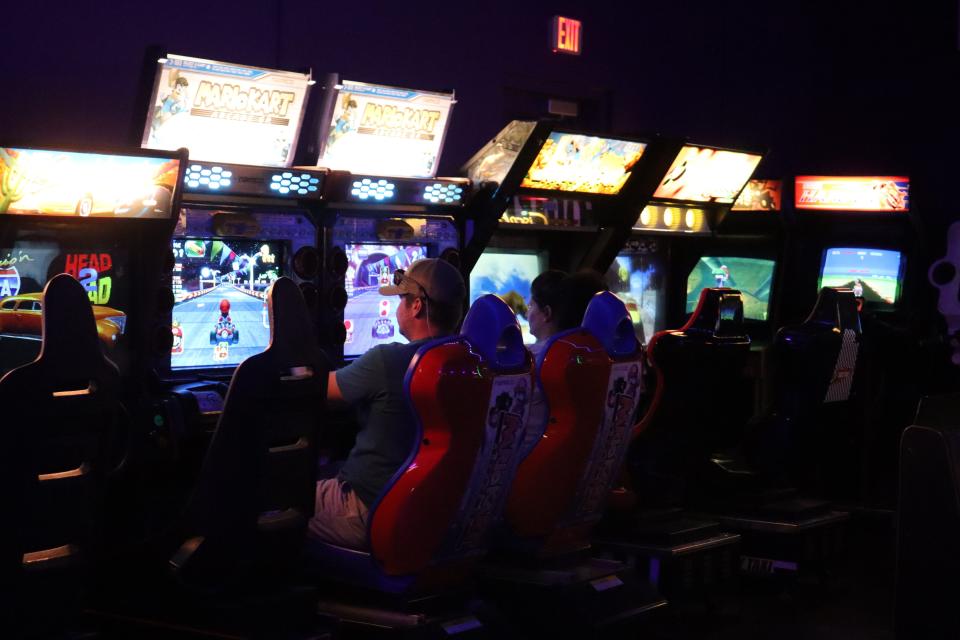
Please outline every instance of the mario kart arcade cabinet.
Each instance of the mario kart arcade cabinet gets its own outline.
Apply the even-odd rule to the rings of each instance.
[[[325,253],[324,285],[328,326],[337,326],[332,342],[343,347],[342,356],[349,360],[361,355],[374,346],[390,342],[407,342],[400,334],[396,318],[396,298],[378,295],[378,287],[392,282],[394,272],[421,258],[441,258],[460,268],[459,254],[472,193],[470,181],[462,178],[439,178],[435,175],[455,99],[453,93],[437,93],[349,81],[335,82],[335,74],[328,89],[328,116],[320,120],[330,126],[321,132],[319,165],[330,170],[324,197],[328,204],[323,228]]]
[[[158,60],[142,141],[143,148],[188,147],[193,155],[181,182],[184,196],[170,248],[173,256],[164,274],[172,295],[169,307],[170,349],[155,363],[160,376],[170,382],[180,405],[175,411],[168,405],[163,413],[176,422],[173,430],[191,432],[197,423],[212,427],[222,406],[222,396],[234,368],[247,357],[265,350],[270,335],[265,296],[268,287],[281,275],[295,279],[317,318],[319,264],[317,214],[323,195],[325,172],[317,169],[290,169],[312,81],[310,74],[252,67],[169,54]]]
[[[526,307],[532,280],[549,267],[570,272],[589,267],[604,272],[627,236],[637,204],[649,197],[655,185],[650,178],[664,161],[657,142],[570,131],[553,122],[512,121],[464,165],[463,171],[475,183],[492,183],[498,186],[489,208],[464,251],[464,267],[470,270],[470,301],[490,292],[502,296],[516,311],[528,345],[536,341],[527,328]]]

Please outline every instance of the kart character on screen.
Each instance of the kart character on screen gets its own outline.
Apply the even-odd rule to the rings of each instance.
[[[239,341],[239,330],[233,322],[230,316],[230,301],[222,298],[219,304],[220,315],[214,326],[210,334],[210,344],[220,345],[224,343],[231,344],[237,344]]]
[[[730,278],[730,273],[729,268],[725,265],[721,265],[718,269],[714,271],[713,275],[716,283],[716,287],[721,288],[726,286],[728,281]]]

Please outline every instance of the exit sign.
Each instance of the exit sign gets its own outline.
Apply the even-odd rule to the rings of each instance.
[[[553,21],[552,38],[551,45],[553,53],[563,53],[576,55],[580,55],[582,48],[582,23],[578,20],[561,16],[554,16]]]

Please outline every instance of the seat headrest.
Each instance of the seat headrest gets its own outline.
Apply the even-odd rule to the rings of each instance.
[[[266,301],[269,317],[271,346],[293,347],[295,351],[303,342],[303,336],[314,335],[314,329],[309,326],[309,315],[303,295],[299,288],[291,278],[285,276],[277,279],[268,289]]]
[[[804,323],[815,323],[835,328],[841,331],[852,330],[859,334],[861,330],[860,319],[856,297],[850,288],[838,287],[823,287],[820,291],[815,306]]]
[[[496,370],[504,370],[519,367],[525,364],[527,356],[520,328],[516,316],[508,305],[496,295],[488,294],[477,299],[470,308],[465,318],[460,332],[471,344],[476,351]]]
[[[704,288],[701,293],[698,305],[683,330],[710,333],[720,337],[744,335],[743,324],[743,305],[741,291],[728,288]]]
[[[97,329],[90,300],[83,286],[73,277],[67,274],[59,274],[50,280],[44,289],[41,301],[42,325],[42,341],[41,359],[56,358],[62,362],[69,363],[97,361],[102,358]]]
[[[637,353],[639,346],[634,329],[632,320],[623,302],[615,295],[607,291],[603,291],[595,294],[588,305],[584,315],[582,327],[592,333],[601,343],[609,355],[614,358],[619,358],[633,355]]]

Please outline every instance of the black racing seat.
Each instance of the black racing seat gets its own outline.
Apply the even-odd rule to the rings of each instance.
[[[116,366],[103,354],[89,299],[81,283],[65,273],[54,277],[45,287],[42,300],[42,349],[36,360],[9,372],[0,380],[0,404],[3,408],[3,431],[5,440],[0,461],[0,488],[6,525],[2,545],[2,607],[18,619],[0,620],[5,635],[17,636],[17,622],[37,631],[57,618],[56,613],[68,610],[89,586],[103,547],[105,478],[118,459],[112,449],[120,428],[119,374]]]
[[[223,411],[208,450],[194,495],[187,510],[183,542],[168,562],[177,577],[187,584],[215,589],[231,588],[243,584],[243,577],[282,576],[299,564],[308,522],[315,508],[316,443],[325,401],[329,362],[318,346],[302,293],[292,280],[284,277],[274,282],[267,294],[271,338],[269,346],[262,353],[249,357],[237,367],[225,399]]]
[[[960,568],[960,469],[960,393],[922,398],[912,425],[903,432],[900,445],[899,498],[897,518],[897,562],[895,624],[898,637],[946,638],[955,636],[960,624],[960,609],[956,605],[956,578]]]
[[[863,337],[856,297],[850,289],[823,287],[811,313],[803,323],[784,327],[777,332],[773,346],[775,369],[775,400],[773,417],[754,432],[747,443],[747,456],[754,467],[814,494],[823,495],[828,483],[824,478],[825,466],[858,468],[851,460],[832,460],[843,449],[840,445],[857,425],[852,409],[855,404],[857,363]]]
[[[738,443],[752,407],[752,388],[745,372],[751,341],[743,329],[743,308],[740,291],[726,288],[703,289],[697,308],[682,329],[658,332],[651,340],[647,350],[649,362],[656,374],[656,391],[650,406],[635,430],[638,434],[631,448],[629,466],[641,503],[647,507],[674,507],[696,498],[694,488],[687,485],[687,480],[699,477],[712,452]]]

